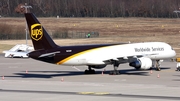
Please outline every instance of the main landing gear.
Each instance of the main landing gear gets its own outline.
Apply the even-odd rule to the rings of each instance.
[[[118,61],[114,61],[114,63],[113,61],[114,71],[112,71],[111,70],[110,75],[119,75],[120,74],[118,70],[119,65]]]
[[[118,68],[120,63],[117,61],[112,61],[113,67],[114,65],[114,70],[110,72],[110,75],[119,75],[120,74],[118,70]],[[85,69],[84,74],[95,74],[95,70],[91,68],[95,68],[89,65],[88,68],[88,70],[86,70]],[[104,65],[104,67],[105,67],[105,66]]]
[[[90,67],[92,66],[88,66],[88,70],[85,70],[84,74],[95,74],[95,70]]]

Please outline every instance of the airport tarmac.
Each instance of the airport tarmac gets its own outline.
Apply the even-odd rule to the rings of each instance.
[[[120,100],[125,101],[167,101],[180,100],[180,72],[175,71],[176,69],[176,62],[166,61],[161,64],[161,71],[149,70],[143,71],[138,71],[133,68],[128,66],[128,64],[122,64],[119,68],[121,75],[109,75],[109,71],[114,68],[110,65],[103,69],[96,70],[98,73],[91,75],[85,75],[84,70],[88,68],[85,66],[63,66],[50,64],[34,60],[29,58],[25,59],[17,58],[4,58],[1,54],[0,59],[0,74],[1,78],[0,83],[0,101],[63,101],[61,100],[70,101],[93,101],[91,100],[115,101]]]

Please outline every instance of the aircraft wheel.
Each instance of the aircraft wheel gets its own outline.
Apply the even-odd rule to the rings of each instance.
[[[161,70],[159,67],[155,69],[158,71],[162,71]]]
[[[120,75],[119,71],[111,71],[109,75]]]
[[[178,67],[176,71],[180,71],[180,67]]]
[[[95,74],[95,70],[85,70],[84,74]]]
[[[91,72],[90,70],[91,74],[95,74],[95,70],[91,70]]]
[[[85,70],[84,74],[89,74],[89,70]]]

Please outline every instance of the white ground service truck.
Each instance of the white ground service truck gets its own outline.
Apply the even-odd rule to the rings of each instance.
[[[35,49],[31,46],[23,44],[18,44],[16,45],[9,50],[3,51],[4,54],[5,52],[5,57],[8,58],[8,57],[13,58],[18,57],[22,58],[26,58],[29,56],[26,54],[34,50]]]
[[[177,66],[177,71],[180,71],[180,58],[176,58]]]

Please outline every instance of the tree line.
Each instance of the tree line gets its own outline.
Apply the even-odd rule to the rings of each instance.
[[[33,7],[32,8],[27,10],[31,12],[32,12],[36,14],[36,16],[47,17],[57,16],[64,17],[144,17],[165,18],[174,18],[178,17],[176,13],[172,11],[179,10],[180,4],[180,0],[0,0],[0,15],[2,16],[13,17],[24,16],[21,14],[25,12],[25,8],[22,7],[26,2],[28,6],[29,5]]]

